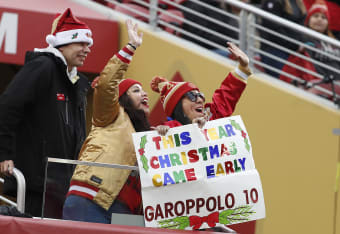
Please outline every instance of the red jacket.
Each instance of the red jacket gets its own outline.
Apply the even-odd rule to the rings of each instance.
[[[282,69],[282,71],[295,76],[305,81],[320,80],[318,77],[316,77],[309,73],[305,72],[304,71],[288,65],[287,63]],[[287,60],[289,62],[302,67],[306,70],[310,70],[311,71],[316,72],[314,65],[310,62],[302,58],[298,57],[294,55],[290,55]],[[279,76],[280,80],[286,81],[288,83],[292,83],[293,79],[283,74]],[[303,55],[307,57],[310,57],[308,53],[307,52],[303,52],[302,56]]]
[[[298,57],[294,55],[290,55],[287,61],[299,66],[303,68],[302,70],[292,67],[287,64],[282,68],[282,71],[295,76],[299,78],[303,81],[307,81],[311,84],[315,83],[316,84],[318,83],[323,80],[311,74],[306,72],[308,70],[322,75],[327,76],[329,71],[323,70],[318,70],[316,66],[312,63],[302,58]],[[306,89],[309,92],[322,96],[329,99],[332,99],[334,94],[329,94],[314,87],[310,88],[307,88],[304,83],[300,82],[302,88]],[[331,83],[325,83],[316,85],[330,91],[331,93],[333,92]],[[278,78],[289,83],[293,83],[294,80],[283,74]],[[329,65],[335,67],[334,61],[328,60],[324,60],[319,61]],[[340,94],[340,90],[339,86],[335,86],[335,93],[339,95]],[[302,54],[307,57],[312,57],[306,51]],[[312,58],[318,60],[318,58]]]

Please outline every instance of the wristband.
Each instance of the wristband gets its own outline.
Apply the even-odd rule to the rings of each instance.
[[[137,49],[136,46],[135,46],[130,43],[127,44],[130,46],[135,50]]]

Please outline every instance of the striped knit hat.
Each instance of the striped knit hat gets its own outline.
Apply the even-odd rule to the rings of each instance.
[[[52,26],[51,34],[46,36],[46,42],[53,47],[55,47],[72,43],[80,42],[84,42],[89,43],[89,47],[93,44],[92,33],[88,26],[83,22],[74,17],[72,13],[70,7],[62,14],[58,14],[54,20]]]
[[[161,103],[163,104],[163,108],[165,112],[168,116],[171,116],[174,109],[177,104],[181,99],[184,94],[192,90],[199,90],[195,85],[189,82],[179,82],[169,81],[162,77],[157,77],[152,78],[151,85],[151,89],[156,92],[160,93],[161,97]]]

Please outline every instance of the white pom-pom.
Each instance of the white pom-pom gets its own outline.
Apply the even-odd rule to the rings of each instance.
[[[46,36],[46,42],[50,45],[54,47],[55,45],[56,39],[57,38],[53,35],[50,34]]]

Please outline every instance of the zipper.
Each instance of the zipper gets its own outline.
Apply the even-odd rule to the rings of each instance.
[[[69,120],[68,105],[69,99],[66,95],[65,111],[66,109],[66,124],[69,124]]]

